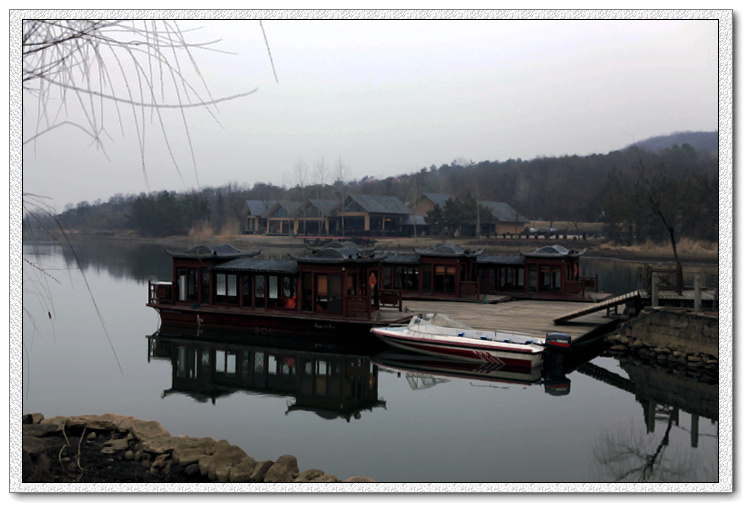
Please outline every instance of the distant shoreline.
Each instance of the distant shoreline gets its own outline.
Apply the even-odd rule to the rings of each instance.
[[[532,251],[545,245],[555,244],[585,252],[585,258],[598,258],[622,261],[651,262],[674,262],[670,244],[646,244],[638,246],[620,246],[595,239],[568,238],[564,239],[487,238],[477,239],[473,237],[383,237],[374,239],[379,249],[395,251],[428,246],[445,242],[458,244],[464,247],[481,249],[494,254]],[[169,248],[189,248],[202,244],[217,244],[228,243],[239,248],[303,248],[305,239],[333,239],[346,240],[342,237],[313,237],[273,235],[229,235],[146,237],[134,234],[113,234],[72,232],[71,237],[83,239],[112,240],[125,242],[157,244]],[[704,244],[682,241],[678,246],[680,259],[683,264],[718,264],[719,260],[718,244]]]

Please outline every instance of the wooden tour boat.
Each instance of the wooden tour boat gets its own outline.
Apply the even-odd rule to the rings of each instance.
[[[369,336],[369,329],[376,324],[403,323],[412,316],[403,312],[400,292],[380,289],[377,280],[379,259],[373,253],[350,247],[327,248],[305,258],[281,259],[257,259],[258,251],[240,251],[229,245],[198,247],[183,253],[167,251],[173,258],[173,277],[171,281],[148,283],[148,305],[159,313],[162,324],[185,326],[231,328],[251,331],[264,335],[279,333],[300,335],[333,334],[348,336]]]
[[[585,299],[584,280],[578,277],[580,253],[557,247],[511,257],[492,257],[451,244],[443,244],[427,249],[415,249],[412,254],[382,252],[347,241],[329,243],[305,256],[268,259],[259,257],[260,251],[241,251],[229,245],[200,246],[185,252],[166,251],[173,259],[172,280],[148,283],[148,305],[158,311],[163,324],[248,330],[261,334],[281,333],[357,335],[366,338],[371,327],[407,323],[412,316],[403,312],[403,299],[422,299],[475,301],[492,294],[503,296],[558,299]]]

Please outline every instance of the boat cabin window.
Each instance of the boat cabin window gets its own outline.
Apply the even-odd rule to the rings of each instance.
[[[210,304],[210,271],[206,268],[201,270],[201,276],[200,299],[201,304]]]
[[[297,279],[293,277],[282,277],[282,296],[283,294],[282,303],[282,307],[288,309],[296,309],[297,305]]]
[[[523,267],[501,267],[499,275],[499,285],[500,289],[522,289],[524,286],[525,272]]]
[[[418,276],[419,278],[419,268],[415,266],[397,266],[395,270],[396,271],[394,289],[398,289],[399,288],[405,291],[418,291],[419,283]]]
[[[179,301],[197,301],[197,278],[198,270],[191,268],[179,268],[177,272],[179,293]]]
[[[422,289],[423,293],[432,293],[432,264],[422,264]]]
[[[487,265],[487,266],[478,270],[478,277],[481,288],[490,291],[496,289],[497,281],[497,268]]]
[[[435,292],[454,293],[455,291],[456,266],[440,265],[435,265],[434,286]]]
[[[389,266],[384,266],[383,271],[382,285],[383,289],[392,289],[393,285],[392,283],[393,275],[393,267]]]
[[[529,272],[529,291],[534,293],[537,289],[537,266],[533,264],[528,266]]]
[[[355,296],[357,291],[357,275],[352,273],[347,274],[347,296]]]
[[[274,275],[268,275],[267,278],[268,291],[267,298],[267,307],[276,308],[280,306],[280,299],[279,280],[278,276]]]
[[[296,296],[297,282],[295,278],[286,276],[268,275],[266,280],[268,289],[267,298],[267,307],[273,308],[296,309]]]
[[[221,273],[219,272],[214,275],[215,283],[214,303],[238,304],[238,276],[234,274]]]
[[[241,287],[242,305],[245,307],[249,307],[253,305],[252,288],[252,276],[247,274],[241,275]]]
[[[301,275],[301,304],[302,302],[301,309],[303,311],[313,311],[313,274],[309,272],[303,272]]]
[[[264,308],[266,305],[266,296],[265,275],[256,275],[254,278],[255,291],[254,289],[255,297],[255,302],[254,306],[258,308]]]
[[[554,266],[542,265],[540,268],[540,291],[555,292],[559,292],[561,289],[561,266]]]
[[[333,313],[342,313],[343,309],[342,302],[343,298],[342,281],[342,275],[329,275],[328,294],[328,312]]]
[[[343,300],[342,279],[341,275],[316,274],[315,279],[315,301],[313,310],[317,312],[342,313],[343,309]]]
[[[326,275],[320,274],[316,276],[314,311],[325,312],[328,307],[328,276]]]

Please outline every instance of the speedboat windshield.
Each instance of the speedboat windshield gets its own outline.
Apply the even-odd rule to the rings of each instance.
[[[447,316],[435,313],[433,314],[429,314],[414,316],[410,322],[410,326],[414,326],[426,324],[447,328],[467,329],[471,329],[471,327],[457,320]]]

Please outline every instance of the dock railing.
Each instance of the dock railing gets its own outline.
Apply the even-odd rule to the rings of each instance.
[[[379,304],[382,307],[386,306],[391,307],[397,307],[399,312],[403,311],[403,297],[401,289],[396,290],[380,290],[378,298]]]
[[[369,295],[358,295],[354,296],[348,296],[346,299],[346,315],[359,314],[367,314],[369,320],[372,316],[372,310]]]
[[[598,281],[598,275],[594,277],[581,277],[575,280],[569,280],[565,281],[565,291],[570,294],[578,294],[585,295],[586,290],[597,291],[599,286]]]
[[[168,281],[158,281],[154,282],[150,280],[148,282],[148,304],[173,304],[173,283]]]
[[[476,281],[460,281],[459,292],[461,296],[472,296],[478,299],[479,298],[480,290],[479,283]]]

